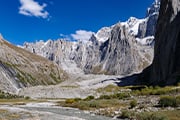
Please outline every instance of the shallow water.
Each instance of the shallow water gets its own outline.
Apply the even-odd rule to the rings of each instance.
[[[102,116],[95,115],[82,111],[76,109],[72,109],[59,107],[48,107],[50,108],[46,107],[21,107],[21,108],[31,111],[35,111],[39,112],[40,116],[41,116],[41,120],[112,120],[114,119]]]
[[[39,103],[28,103],[24,105],[12,105],[14,104],[8,105],[0,105],[0,110],[5,110],[9,111],[5,114],[1,114],[0,112],[0,118],[4,119],[8,118],[8,120],[113,120],[113,118],[91,114],[90,113],[86,111],[82,111],[78,109],[62,107],[58,106],[53,102],[41,102]],[[14,119],[16,118],[9,119],[8,115],[10,116],[14,114],[19,116],[21,117]]]

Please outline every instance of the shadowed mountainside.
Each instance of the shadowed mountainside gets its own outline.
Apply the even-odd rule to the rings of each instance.
[[[161,5],[159,17],[157,25],[157,31],[155,37],[155,48],[154,59],[152,64],[149,68],[145,69],[139,79],[142,83],[154,85],[162,85],[175,84],[180,81],[180,62],[179,64],[180,58],[180,0],[162,0]]]

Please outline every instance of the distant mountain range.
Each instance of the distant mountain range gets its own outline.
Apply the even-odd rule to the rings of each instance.
[[[58,85],[53,89],[54,86],[49,87],[45,92],[44,86],[34,88],[31,86],[44,85],[56,85],[65,80],[72,82],[72,84],[76,83],[77,85],[81,84],[85,85],[87,83],[77,83],[76,80],[80,81],[91,77],[91,82],[96,78],[96,82],[105,77],[108,78],[112,78],[112,76],[96,76],[93,74],[101,74],[125,76],[143,71],[137,78],[137,82],[142,82],[143,84],[154,85],[164,85],[176,83],[180,81],[180,63],[179,65],[180,55],[179,53],[180,49],[179,35],[180,31],[179,2],[178,0],[165,0],[160,2],[160,0],[155,0],[151,6],[147,9],[147,13],[145,19],[139,19],[132,17],[125,22],[119,22],[109,27],[104,27],[90,37],[88,41],[78,40],[77,42],[73,42],[63,39],[43,41],[39,41],[35,43],[24,43],[24,46],[19,47],[15,46],[8,42],[0,34],[0,91],[3,91],[11,93],[17,93],[21,90],[22,95],[26,95],[29,89],[23,90],[24,87],[31,87],[30,89],[29,96],[36,88],[37,92],[41,88],[40,92],[44,92],[43,96],[47,96],[46,91],[50,95],[53,90],[58,94],[60,89]],[[73,90],[67,89],[66,93],[72,93]],[[80,91],[80,95],[84,89],[75,88]],[[69,85],[68,81],[61,85]],[[118,77],[110,81],[119,80]],[[61,94],[66,89],[62,88]],[[34,96],[39,96],[36,92]],[[161,9],[159,14],[160,5],[161,3]],[[79,78],[84,75],[84,78]],[[57,97],[54,93],[55,99]],[[85,74],[91,74],[86,76]]]
[[[139,19],[132,17],[125,22],[119,22],[109,27],[104,27],[97,32],[98,33],[92,35],[87,42],[83,42],[83,39],[76,42],[72,42],[65,39],[51,40],[45,41],[39,41],[35,43],[24,43],[24,46],[20,47],[16,47],[8,42],[0,35],[0,90],[12,93],[17,93],[20,88],[35,86],[40,85],[52,85],[57,84],[65,80],[71,79],[78,74],[80,75],[89,74],[97,74],[120,75],[127,75],[135,73],[140,72],[145,68],[151,64],[153,59],[154,37],[156,25],[159,13],[160,1],[156,1],[148,8],[146,17],[143,19]]]
[[[74,68],[68,68],[70,69],[74,69],[74,73],[79,68],[87,74],[91,73],[96,74],[124,75],[140,72],[152,63],[153,57],[154,35],[160,7],[160,0],[155,0],[151,6],[147,9],[147,13],[144,19],[138,19],[134,17],[129,18],[126,22],[120,22],[116,24],[109,27],[104,27],[97,32],[97,33],[92,35],[88,42],[81,42],[84,40],[80,40],[77,42],[70,42],[63,39],[53,40],[49,40],[45,42],[41,41],[34,43],[25,43],[23,48],[31,52],[44,57],[50,60],[55,62],[65,70],[68,72],[67,67],[68,64],[73,64]]]

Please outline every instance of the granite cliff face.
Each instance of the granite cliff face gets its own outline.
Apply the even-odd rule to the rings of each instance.
[[[12,93],[14,93],[18,92],[19,88],[34,86],[39,85],[45,85],[56,84],[62,81],[66,78],[67,78],[66,74],[63,70],[59,68],[59,66],[48,60],[44,58],[31,53],[21,48],[15,46],[4,40],[2,36],[0,36],[0,90]]]
[[[125,22],[120,22],[110,27],[105,27],[101,29],[94,35],[89,40],[94,42],[84,45],[80,45],[79,48],[76,52],[77,52],[77,56],[81,56],[80,59],[76,60],[76,63],[80,63],[80,67],[86,72],[84,73],[105,74],[116,74],[125,75],[142,71],[146,67],[151,64],[153,57],[153,50],[154,40],[155,28],[159,13],[160,3],[160,1],[155,1],[149,9],[148,7],[148,13],[145,19],[139,19],[132,17],[127,21]],[[85,51],[85,56],[83,56],[83,52],[81,51]],[[145,33],[146,34],[141,34],[141,33]]]
[[[110,36],[105,42],[97,44],[94,44],[88,47],[86,47],[86,51],[88,51],[88,55],[83,59],[86,59],[86,62],[82,62],[84,63],[83,68],[86,73],[92,73],[97,74],[97,73],[101,74],[126,75],[132,73],[138,72],[149,65],[150,64],[153,57],[153,52],[152,48],[154,48],[150,45],[142,45],[137,42],[135,37],[129,33],[129,29],[123,24],[119,23],[113,26],[111,31]],[[95,37],[94,37],[89,40],[96,39]]]
[[[159,14],[160,4],[160,0],[155,0],[153,4],[147,9],[146,20],[144,20],[144,21],[140,23],[138,31],[138,33],[137,37],[142,38],[150,36],[154,36],[155,34],[157,21]]]
[[[155,43],[156,41],[155,48],[155,54],[154,58],[153,63],[148,69],[144,70],[144,72],[141,76],[141,80],[145,83],[147,82],[150,84],[158,84],[160,85],[173,84],[180,81],[180,62],[179,64],[180,58],[180,0],[162,0],[161,5],[160,13],[157,25],[157,31],[155,37]]]
[[[82,42],[83,40],[76,42],[71,42],[64,40],[59,39],[54,41],[50,40],[46,42],[41,41],[34,43],[25,43],[24,48],[34,53],[42,56],[57,63],[60,66],[64,66],[67,71],[67,66],[71,63],[74,67],[74,71],[83,71],[88,74],[90,73],[99,74],[124,75],[133,73],[140,72],[145,68],[152,63],[153,55],[154,36],[156,23],[159,14],[159,10],[160,2],[156,0],[149,9],[148,7],[146,18],[142,19],[138,19],[134,17],[129,18],[127,22],[120,22],[116,24],[109,27],[104,27],[97,32],[97,33],[92,35],[88,42]],[[72,70],[68,72],[72,75]]]

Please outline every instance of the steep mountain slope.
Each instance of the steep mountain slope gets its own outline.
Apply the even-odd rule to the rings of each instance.
[[[19,88],[32,86],[39,85],[43,85],[56,84],[60,82],[66,78],[66,73],[65,73],[56,65],[50,61],[49,61],[44,58],[31,53],[21,48],[16,47],[4,40],[2,36],[0,38],[0,90],[1,90],[13,93],[17,92]]]
[[[76,63],[87,73],[115,74],[125,75],[142,71],[142,70],[152,63],[153,55],[154,36],[156,23],[158,18],[160,5],[160,1],[156,0],[152,5],[147,11],[147,15],[145,19],[139,19],[132,17],[127,21],[125,22],[120,22],[110,27],[105,27],[101,29],[94,35],[90,38],[90,42],[87,44],[78,46],[79,49],[76,50],[76,56],[80,56],[77,60],[75,56],[75,59]]]
[[[84,67],[82,67],[86,73],[90,73],[111,74],[115,74],[126,75],[132,73],[141,71],[143,68],[148,66],[151,62],[153,54],[152,46],[146,46],[138,44],[134,36],[130,34],[128,29],[121,23],[119,23],[113,26],[112,29],[111,34],[107,41],[103,43],[96,44],[97,42],[87,46],[85,52],[86,52],[86,56],[82,56],[85,57],[81,60],[86,60],[81,62]],[[92,41],[92,39],[97,39],[92,37],[90,40]],[[77,51],[78,52],[82,50]]]
[[[147,11],[147,16],[143,19],[139,19],[132,17],[126,22],[120,22],[116,24],[109,27],[104,27],[97,32],[96,34],[92,35],[88,42],[82,42],[83,40],[76,42],[71,42],[59,39],[55,41],[49,40],[46,42],[41,41],[34,43],[25,43],[24,48],[36,54],[40,55],[49,59],[66,68],[70,64],[72,64],[74,71],[78,71],[82,74],[82,69],[86,73],[102,74],[121,75],[125,75],[142,71],[145,68],[152,63],[153,55],[154,35],[156,23],[158,16],[159,12],[160,1],[156,0],[152,5]],[[69,71],[72,75],[73,71]]]
[[[157,31],[155,37],[156,44],[155,45],[155,56],[153,62],[153,63],[149,68],[145,70],[141,76],[141,80],[145,83],[154,84],[164,85],[169,84],[173,84],[180,81],[180,65],[179,60],[180,62],[180,0],[162,0],[159,18],[157,26]]]
[[[150,36],[154,36],[155,34],[157,21],[159,14],[160,4],[160,0],[155,0],[151,7],[148,8],[147,11],[146,19],[142,22],[139,24],[138,32],[137,37],[140,38],[144,38]]]

